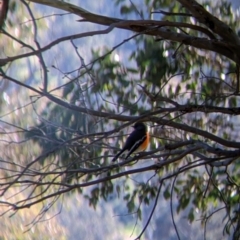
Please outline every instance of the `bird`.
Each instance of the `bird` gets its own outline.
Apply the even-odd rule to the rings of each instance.
[[[136,122],[132,127],[134,128],[134,130],[128,137],[124,146],[116,156],[112,159],[112,162],[116,161],[121,154],[127,150],[128,150],[128,154],[126,155],[125,160],[134,152],[145,151],[148,146],[150,138],[148,133],[147,128],[144,123],[140,122]]]

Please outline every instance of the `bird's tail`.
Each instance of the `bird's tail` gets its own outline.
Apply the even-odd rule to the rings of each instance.
[[[126,149],[123,149],[116,155],[115,156],[112,160],[112,162],[116,161],[118,158]]]

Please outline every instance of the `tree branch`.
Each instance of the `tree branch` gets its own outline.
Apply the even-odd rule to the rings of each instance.
[[[203,6],[198,3],[194,0],[188,1],[190,0],[176,0],[180,3],[188,10],[190,11],[192,15],[196,18],[199,23],[205,24],[205,25],[227,42],[234,44],[240,45],[240,40],[237,34],[226,24],[221,21],[206,10],[205,10]]]
[[[135,21],[133,20],[125,21],[121,19],[107,17],[91,13],[80,7],[64,2],[57,0],[30,0],[30,2],[38,3],[50,6],[73,13],[83,18],[84,19],[80,21],[85,21],[103,25],[107,25],[109,26],[115,23],[121,23],[116,25],[117,28],[120,28],[150,35],[157,36],[169,40],[182,43],[198,48],[213,51],[217,53],[221,54],[227,57],[240,65],[240,58],[239,54],[240,50],[240,47],[239,40],[233,32],[231,31],[230,35],[235,39],[228,42],[229,37],[228,33],[229,31],[229,27],[226,29],[222,22],[218,20],[212,20],[213,17],[209,19],[218,27],[215,27],[217,33],[224,30],[223,36],[227,35],[228,37],[222,40],[211,40],[203,38],[199,38],[195,36],[191,36],[181,33],[173,32],[163,27],[164,26],[180,27],[181,26],[194,29],[203,32],[212,38],[215,38],[213,34],[210,31],[199,26],[194,26],[190,24],[180,23],[173,23],[166,21],[159,21],[145,20]],[[187,5],[188,1],[178,1],[183,5],[193,11],[195,11],[192,5],[188,4]],[[196,4],[197,8],[203,9],[202,5]],[[209,13],[206,11],[202,11],[208,17]],[[194,12],[197,17],[198,15]]]

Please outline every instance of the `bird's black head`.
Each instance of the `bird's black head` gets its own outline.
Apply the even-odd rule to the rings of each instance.
[[[137,130],[141,130],[146,131],[146,127],[144,123],[140,122],[138,122],[134,124],[133,127],[133,128]]]

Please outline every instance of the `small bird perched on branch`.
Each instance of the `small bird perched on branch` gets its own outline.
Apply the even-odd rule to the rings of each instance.
[[[148,134],[147,127],[142,122],[138,122],[133,125],[134,130],[128,137],[124,146],[120,152],[112,159],[113,162],[117,160],[120,155],[127,150],[129,151],[126,157],[124,158],[126,159],[134,152],[145,151],[148,146],[150,137],[149,136],[149,132]]]

